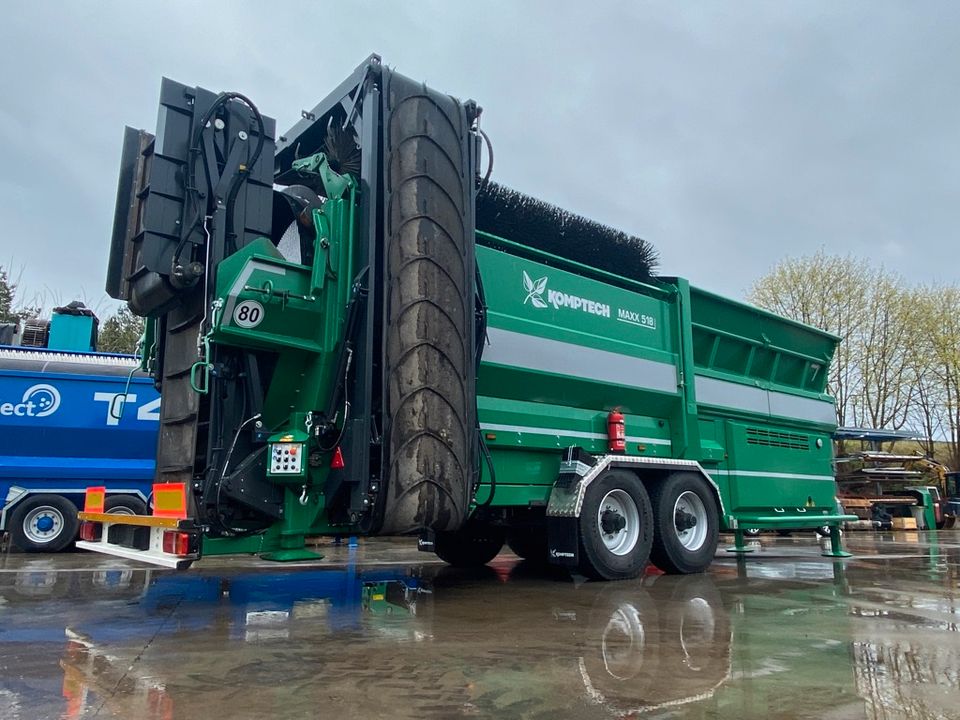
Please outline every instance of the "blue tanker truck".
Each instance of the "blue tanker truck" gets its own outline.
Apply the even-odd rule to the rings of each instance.
[[[27,552],[57,552],[71,545],[78,532],[77,510],[82,507],[85,488],[93,483],[107,488],[106,504],[114,513],[145,514],[153,480],[159,416],[160,398],[150,378],[136,370],[137,361],[129,356],[54,348],[73,344],[64,338],[63,328],[74,329],[78,316],[55,313],[43,347],[0,346],[0,531],[8,533],[13,544]]]

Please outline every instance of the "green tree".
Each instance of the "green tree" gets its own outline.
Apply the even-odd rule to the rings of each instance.
[[[25,307],[17,303],[17,283],[11,278],[7,269],[0,265],[0,323],[18,323],[23,319],[39,314],[39,308]]]
[[[97,349],[102,352],[126,353],[131,354],[135,352],[144,327],[144,319],[135,315],[124,305],[117,312],[102,323],[99,331]]]

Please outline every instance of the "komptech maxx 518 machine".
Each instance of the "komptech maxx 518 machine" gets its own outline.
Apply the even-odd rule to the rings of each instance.
[[[578,567],[588,575],[611,580],[639,575],[651,560],[665,572],[696,573],[712,562],[721,528],[735,531],[742,550],[741,527],[834,527],[832,552],[840,553],[830,439],[835,411],[824,387],[836,337],[692,287],[685,279],[653,276],[655,253],[648,243],[496,185],[483,158],[481,109],[401,76],[372,56],[290,130],[275,138],[275,124],[241,93],[213,93],[163,79],[157,133],[126,130],[107,289],[148,321],[142,360],[163,393],[152,516],[104,515],[93,487],[83,514],[80,547],[181,568],[203,555],[255,552],[279,561],[312,557],[304,538],[324,534],[416,534],[422,547],[457,565],[485,564],[507,543],[519,555]]]

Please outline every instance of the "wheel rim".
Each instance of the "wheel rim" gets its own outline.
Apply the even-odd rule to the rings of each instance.
[[[28,512],[23,521],[23,531],[27,539],[36,544],[45,544],[53,541],[62,533],[65,522],[65,518],[60,510],[52,506],[43,505],[32,509]]]
[[[678,496],[674,508],[674,530],[679,541],[686,550],[696,551],[703,547],[707,537],[708,522],[706,508],[701,498],[695,493],[691,491],[685,491]]]
[[[623,556],[631,552],[637,545],[640,535],[640,520],[639,511],[633,498],[625,491],[621,489],[615,489],[607,493],[601,501],[598,511],[598,524],[602,541],[607,550],[618,556]]]
[[[624,603],[613,613],[604,630],[601,640],[601,650],[605,668],[609,675],[619,680],[626,680],[638,675],[643,666],[645,645],[645,627],[640,613],[631,603]]]
[[[107,511],[112,514],[123,515],[129,516],[137,514],[130,508],[122,505],[119,505],[114,507]]]

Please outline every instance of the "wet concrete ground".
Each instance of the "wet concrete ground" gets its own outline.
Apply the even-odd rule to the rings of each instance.
[[[960,532],[846,535],[855,558],[840,562],[819,557],[817,543],[807,535],[791,539],[763,537],[761,549],[742,563],[722,552],[708,575],[679,577],[651,574],[636,582],[598,584],[532,568],[506,552],[481,572],[457,572],[414,550],[410,542],[369,541],[355,549],[324,547],[325,559],[316,565],[282,566],[248,558],[205,560],[187,572],[146,569],[135,563],[82,553],[48,556],[10,554],[0,559],[0,718],[129,718],[133,719],[521,717],[528,718],[960,718]]]

